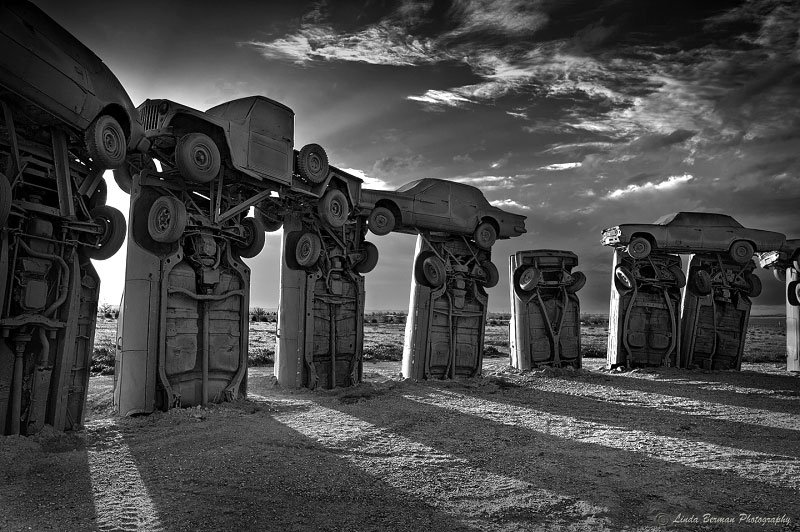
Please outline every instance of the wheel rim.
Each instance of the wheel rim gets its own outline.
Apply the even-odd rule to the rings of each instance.
[[[308,166],[309,170],[313,173],[317,173],[321,170],[322,166],[322,162],[319,156],[315,153],[311,153],[308,157]]]
[[[743,262],[751,258],[749,247],[748,245],[740,244],[734,246],[733,251],[733,255],[736,260],[740,262]]]
[[[431,258],[426,259],[423,265],[423,269],[426,277],[430,283],[437,286],[441,284],[441,279],[440,272]]]
[[[479,243],[486,245],[490,243],[492,237],[491,230],[487,228],[483,228],[478,232]]]
[[[618,269],[616,273],[617,278],[624,287],[628,289],[632,288],[633,284],[632,280],[629,277],[625,271]]]
[[[329,212],[332,217],[337,219],[341,218],[343,212],[343,208],[340,202],[336,200],[330,202],[329,208]]]
[[[629,251],[632,256],[639,257],[646,255],[649,247],[646,241],[640,240],[636,240],[630,245]]]
[[[102,142],[103,148],[109,156],[115,159],[122,156],[122,141],[116,128],[109,126],[105,126],[102,131]]]
[[[249,224],[246,223],[242,225],[242,236],[244,240],[245,247],[249,247],[253,242],[254,238],[254,234],[252,229]]]
[[[110,236],[110,224],[109,220],[102,216],[98,216],[100,217],[95,218],[95,222],[100,226],[102,231],[99,237],[98,244],[102,246],[107,242]]]
[[[533,269],[528,269],[523,272],[523,273],[520,278],[520,284],[524,286],[530,283],[534,280],[535,276],[535,273]]]
[[[192,151],[192,160],[194,164],[199,170],[206,171],[212,167],[213,159],[209,147],[204,144],[197,144]]]
[[[299,243],[298,248],[297,256],[298,260],[301,264],[307,264],[311,259],[313,255],[313,250],[314,246],[310,238],[304,236]]]
[[[384,231],[388,226],[388,218],[382,213],[378,213],[374,218],[374,224],[376,229],[380,231]]]
[[[155,227],[158,233],[164,233],[168,231],[172,223],[172,218],[170,209],[162,205],[158,210],[156,214],[156,220]]]

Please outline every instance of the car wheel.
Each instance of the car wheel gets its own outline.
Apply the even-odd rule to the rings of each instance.
[[[387,234],[394,230],[396,222],[395,217],[391,210],[385,207],[380,206],[373,209],[367,220],[367,225],[370,231],[378,236],[382,236]]]
[[[323,196],[318,205],[318,213],[322,221],[335,228],[343,227],[349,216],[349,209],[346,196],[339,189],[329,189]]]
[[[674,266],[669,267],[668,271],[672,274],[675,279],[677,288],[682,289],[686,284],[686,277],[681,267],[677,265],[672,265]]]
[[[203,133],[195,132],[184,135],[179,139],[175,148],[175,162],[178,169],[185,179],[199,183],[208,183],[215,179],[220,172],[221,158],[219,149],[213,139]]]
[[[329,172],[329,161],[325,150],[319,144],[309,144],[302,147],[297,158],[297,171],[301,178],[311,184],[319,184],[325,181]]]
[[[233,243],[233,250],[242,258],[250,258],[254,257],[264,249],[266,235],[264,226],[259,219],[251,217],[246,217],[242,219],[241,223],[245,244]]]
[[[112,169],[120,167],[124,163],[127,150],[127,143],[124,130],[116,119],[109,115],[101,115],[92,122],[85,133],[85,144],[90,157],[98,169]]]
[[[446,276],[446,268],[442,260],[432,251],[424,251],[418,255],[415,261],[414,276],[417,283],[423,286],[434,288],[439,288],[444,284]]]
[[[276,213],[269,213],[269,210],[265,207],[256,207],[254,210],[255,216],[260,222],[264,228],[264,232],[274,232],[279,230],[283,226],[283,221]]]
[[[127,227],[124,216],[120,211],[110,206],[104,205],[100,205],[91,210],[90,214],[93,221],[103,229],[97,247],[84,247],[84,254],[91,259],[102,260],[108,259],[118,251],[124,242]]]
[[[643,237],[634,237],[629,243],[627,247],[627,252],[630,257],[636,260],[644,259],[652,252],[652,246],[650,241]]]
[[[740,240],[733,243],[730,248],[729,253],[732,259],[739,264],[746,264],[751,260],[755,252],[753,245],[749,242]]]
[[[300,235],[294,248],[294,256],[296,264],[302,269],[308,269],[316,265],[321,253],[321,241],[318,235],[310,232],[305,232]]]
[[[484,273],[485,277],[483,283],[484,287],[489,288],[493,288],[498,284],[499,280],[499,272],[497,267],[492,262],[487,260],[488,261],[482,261],[480,265]]]
[[[353,268],[358,274],[365,274],[371,272],[377,265],[379,254],[377,247],[370,242],[366,241],[363,244],[364,247],[363,252],[364,256]]]
[[[0,229],[5,227],[10,214],[12,199],[11,185],[6,176],[0,171]]]
[[[478,225],[473,234],[473,238],[478,247],[485,250],[490,250],[497,238],[497,233],[493,225],[487,222],[483,222]]]
[[[614,285],[618,292],[623,293],[633,289],[635,285],[635,278],[628,268],[620,264],[615,267],[614,272]]]
[[[535,289],[541,279],[541,273],[539,269],[532,266],[522,267],[516,269],[514,283],[518,288],[520,290],[524,292],[530,292]]]
[[[119,167],[113,170],[114,179],[117,184],[125,193],[130,194],[131,189],[134,176],[140,173],[145,169],[154,174],[158,171],[153,159],[139,153],[129,155],[123,164]]]
[[[748,296],[752,298],[758,297],[762,291],[762,283],[759,277],[752,273],[745,273],[745,279],[748,289]]]
[[[172,243],[177,241],[185,231],[188,219],[185,205],[176,198],[169,196],[161,196],[154,201],[148,213],[148,232],[152,239],[161,243]]]
[[[575,293],[581,289],[585,284],[587,279],[584,273],[579,271],[571,274],[573,281],[570,285],[566,286],[566,291],[571,294]]]
[[[775,279],[780,282],[785,283],[786,279],[786,271],[784,268],[780,267],[774,267],[776,268],[772,268],[772,273]]]
[[[699,296],[705,296],[710,294],[712,290],[712,286],[711,275],[705,270],[697,270],[692,276],[690,285],[689,286],[690,291]]]
[[[800,306],[800,283],[797,281],[791,281],[787,286],[787,299],[789,303],[793,306]]]

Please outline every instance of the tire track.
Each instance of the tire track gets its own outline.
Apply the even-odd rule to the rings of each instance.
[[[112,419],[86,423],[87,433],[92,435],[92,445],[87,449],[89,468],[96,512],[98,530],[104,531],[159,531],[163,530],[154,504],[143,481],[129,448]]]

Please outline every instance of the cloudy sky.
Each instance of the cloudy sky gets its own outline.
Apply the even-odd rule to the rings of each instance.
[[[627,222],[650,222],[669,211],[692,210],[729,213],[746,226],[780,231],[800,237],[800,8],[792,1],[509,0],[270,2],[148,2],[61,2],[51,0],[35,2],[106,61],[138,104],[146,98],[170,98],[201,109],[241,96],[262,94],[287,104],[296,112],[296,146],[316,141],[325,147],[333,164],[364,177],[369,185],[393,188],[418,177],[448,178],[478,186],[493,204],[527,216],[527,235],[497,244],[492,254],[503,275],[500,285],[490,293],[490,309],[507,310],[507,255],[519,249],[555,248],[576,251],[589,280],[581,295],[583,311],[607,312],[611,250],[599,245],[601,228]],[[366,278],[369,308],[406,308],[414,238],[405,235],[371,236],[382,253],[378,268]],[[279,238],[271,236],[264,254],[248,262],[253,270],[252,304],[277,306]],[[98,265],[104,278],[103,300],[118,302],[123,254]],[[781,304],[781,286],[761,269],[766,290],[758,306]]]

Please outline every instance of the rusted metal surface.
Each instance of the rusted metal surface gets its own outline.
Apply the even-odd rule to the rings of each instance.
[[[418,236],[413,269],[408,315],[406,324],[402,368],[403,377],[417,379],[451,379],[457,377],[475,377],[481,372],[488,297],[483,287],[497,283],[496,268],[491,262],[491,252],[479,248],[466,238],[449,235],[423,233]]]
[[[607,367],[613,369],[618,367],[677,366],[680,343],[680,311],[681,289],[685,284],[686,279],[681,267],[681,258],[675,255],[659,252],[652,252],[644,259],[636,260],[620,249],[615,249],[611,277],[611,288],[607,358]]]
[[[685,368],[722,369],[740,369],[751,306],[751,298],[760,295],[761,283],[753,272],[755,264],[751,261],[745,264],[739,264],[723,254],[697,254],[692,257],[689,264],[687,288],[684,295],[682,314],[682,340],[680,365]]]
[[[584,274],[573,270],[578,264],[578,258],[573,252],[552,250],[518,251],[509,258],[511,317],[509,325],[510,359],[513,367],[524,370],[546,365],[556,367],[569,366],[581,368],[580,314],[580,305],[577,293],[587,280]]]
[[[69,135],[56,127],[42,127],[25,118],[19,121],[20,108],[6,100],[0,100],[3,113],[0,125],[0,174],[3,207],[0,228],[0,434],[34,434],[47,424],[60,431],[81,428],[92,353],[100,280],[89,259],[110,257],[120,246],[125,232],[124,218],[120,212],[105,205],[105,183],[100,175],[83,165],[69,143]]]
[[[240,257],[255,255],[263,246],[263,228],[255,235],[245,226],[257,227],[242,215],[224,224],[214,224],[213,219],[216,203],[212,185],[205,200],[196,192],[199,187],[157,186],[145,175],[136,175],[132,189],[124,303],[121,315],[114,395],[115,408],[122,414],[149,413],[156,409],[200,405],[245,397],[246,391],[250,271]],[[231,197],[224,197],[223,203],[232,201]]]

